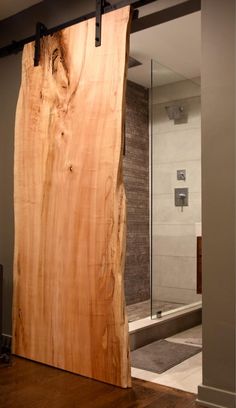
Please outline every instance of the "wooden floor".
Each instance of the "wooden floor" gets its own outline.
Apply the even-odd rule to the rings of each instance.
[[[10,367],[6,367],[0,366],[0,407],[9,408],[100,408],[175,408],[193,408],[199,406],[195,402],[196,395],[179,391],[152,383],[136,379],[132,380],[133,388],[125,390],[63,371],[23,359],[14,357]]]

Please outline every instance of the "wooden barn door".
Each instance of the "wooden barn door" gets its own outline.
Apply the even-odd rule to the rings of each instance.
[[[18,355],[122,387],[131,386],[127,319],[125,309],[123,273],[124,269],[126,209],[122,172],[122,158],[124,103],[129,35],[130,7],[126,7],[103,15],[102,20],[102,45],[95,48],[95,19],[88,20],[42,39],[39,67],[33,67],[34,42],[24,47],[22,69],[22,80],[16,115],[15,146],[15,188],[14,192],[15,220],[14,302],[13,313],[14,333],[13,352]]]

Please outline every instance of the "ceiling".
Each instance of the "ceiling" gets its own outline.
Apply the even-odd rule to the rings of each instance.
[[[43,0],[0,0],[0,20],[2,20],[21,11],[38,3],[42,1]]]
[[[155,70],[153,78],[157,85],[162,85],[166,83],[175,82],[185,78],[192,79],[200,76],[201,50],[201,12],[199,11],[188,15],[150,28],[131,35],[130,44],[130,55],[142,63],[142,65],[129,69],[128,74],[129,79],[146,87],[150,87],[151,83],[151,58],[155,61],[153,65]]]

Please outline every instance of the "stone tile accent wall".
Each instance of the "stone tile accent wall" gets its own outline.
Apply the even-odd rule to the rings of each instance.
[[[125,155],[123,161],[123,170],[127,201],[127,241],[125,271],[125,287],[126,301],[127,305],[132,304],[146,300],[150,298],[150,274],[149,251],[149,113],[148,90],[143,87],[132,82],[128,81],[126,99],[126,119],[125,142]]]

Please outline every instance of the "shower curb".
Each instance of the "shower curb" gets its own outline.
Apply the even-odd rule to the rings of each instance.
[[[136,349],[151,343],[155,341],[169,337],[174,335],[182,331],[189,329],[202,323],[202,306],[193,310],[187,311],[182,312],[178,315],[171,316],[165,319],[158,319],[156,322],[141,328],[136,329],[129,333],[130,345],[130,350],[132,351]]]

